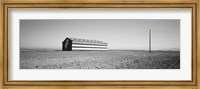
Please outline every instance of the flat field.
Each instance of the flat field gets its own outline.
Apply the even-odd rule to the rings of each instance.
[[[151,53],[147,52],[149,51],[129,50],[110,50],[106,51],[20,51],[20,69],[180,69],[180,51],[154,51]]]

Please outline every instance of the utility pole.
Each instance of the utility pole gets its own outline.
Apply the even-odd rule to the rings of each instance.
[[[149,29],[149,53],[151,53],[151,29]]]

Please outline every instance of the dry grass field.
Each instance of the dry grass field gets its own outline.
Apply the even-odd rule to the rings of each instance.
[[[152,53],[148,53],[148,51],[127,50],[110,50],[108,51],[21,51],[20,54],[20,69],[180,69],[180,51],[153,51]]]

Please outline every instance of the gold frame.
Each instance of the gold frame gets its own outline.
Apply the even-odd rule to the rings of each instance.
[[[199,61],[200,56],[198,50],[199,52],[199,45],[198,47],[200,34],[199,29],[199,17],[199,5],[200,1],[198,0],[165,0],[161,1],[157,0],[124,0],[126,1],[118,0],[84,0],[86,1],[80,0],[74,0],[76,1],[70,0],[56,0],[58,1],[50,0],[2,0],[0,5],[1,5],[1,25],[0,36],[0,49],[2,49],[0,52],[1,57],[0,60],[0,89],[23,88],[28,89],[26,88],[35,89],[50,89],[48,88],[55,89],[59,88],[66,89],[71,88],[76,89],[80,88],[87,89],[109,89],[107,88],[115,89],[119,89],[124,88],[131,89],[135,88],[136,89],[172,89],[170,88],[177,89],[200,89],[200,72],[198,71],[200,68],[200,59]],[[8,24],[8,9],[10,8],[192,8],[192,63],[192,81],[157,81],[153,80],[149,81],[114,81],[9,81],[8,78]]]

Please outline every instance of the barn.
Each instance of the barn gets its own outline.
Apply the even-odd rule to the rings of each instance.
[[[85,39],[75,38],[67,37],[62,43],[62,50],[65,51],[80,50],[107,50],[107,45],[109,45],[105,42],[97,40],[93,40]]]

